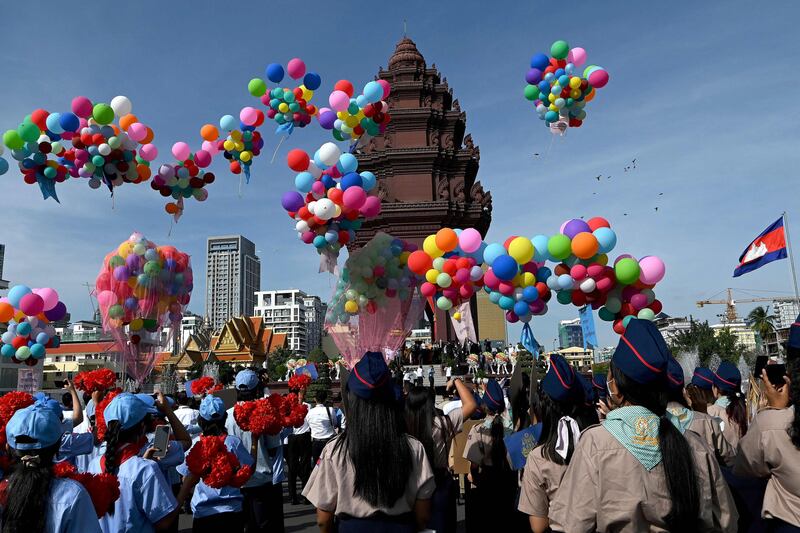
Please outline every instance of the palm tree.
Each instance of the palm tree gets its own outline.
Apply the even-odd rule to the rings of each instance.
[[[764,343],[766,343],[768,335],[776,330],[775,323],[776,316],[769,314],[769,309],[762,306],[759,306],[750,311],[747,317],[746,322],[752,330],[757,333]]]

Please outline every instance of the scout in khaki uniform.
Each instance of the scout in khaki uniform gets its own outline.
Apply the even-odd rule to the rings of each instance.
[[[433,473],[421,442],[404,433],[404,423],[399,403],[396,398],[390,372],[381,353],[368,352],[354,367],[347,380],[347,412],[348,422],[345,430],[326,445],[302,494],[317,508],[317,521],[322,533],[332,532],[337,525],[339,533],[377,532],[382,533],[412,533],[424,528],[429,518],[431,497],[435,488]]]
[[[683,436],[669,420],[664,397],[669,350],[659,332],[651,322],[633,318],[622,336],[611,362],[608,376],[609,398],[614,407],[601,424],[587,429],[582,434],[560,486],[550,506],[550,525],[553,530],[572,533],[595,532],[736,531],[736,511],[714,454],[695,432],[687,431]]]
[[[708,414],[717,418],[721,421],[722,430],[725,437],[733,448],[736,449],[738,441],[747,430],[747,422],[746,403],[744,395],[741,391],[741,385],[742,379],[741,374],[736,366],[728,362],[722,362],[714,374],[713,392],[716,400],[713,404],[708,406],[707,410]]]
[[[550,503],[557,491],[579,439],[581,429],[580,418],[576,413],[585,401],[585,392],[578,376],[570,364],[561,355],[551,355],[549,368],[538,389],[538,396],[533,401],[539,404],[537,410],[541,415],[542,430],[538,446],[527,455],[523,476],[518,508],[522,512],[528,515],[531,529],[534,533],[542,533],[549,530],[549,522],[548,518]]]
[[[735,452],[723,435],[719,420],[705,413],[691,410],[688,405],[685,394],[683,369],[676,359],[671,357],[668,363],[667,376],[668,400],[667,409],[671,415],[671,419],[682,434],[689,430],[698,434],[715,453],[718,460],[721,464],[729,464],[732,460]]]

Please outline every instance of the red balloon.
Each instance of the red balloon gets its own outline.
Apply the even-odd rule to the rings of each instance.
[[[302,172],[308,169],[310,161],[309,155],[304,151],[300,149],[291,149],[287,155],[287,163],[289,168],[297,172]]]
[[[444,265],[442,271],[447,274],[451,276],[454,276],[457,270],[456,260],[447,260]]]
[[[663,305],[660,301],[656,299],[648,306],[656,315],[660,313],[663,309]]]
[[[27,346],[27,337],[17,336],[15,336],[11,343],[14,348],[18,349],[23,346]]]
[[[587,303],[587,297],[582,291],[578,290],[574,290],[571,295],[572,297],[572,303],[576,306],[581,307]]]
[[[610,228],[611,226],[609,222],[605,218],[601,217],[593,217],[587,222],[591,230],[594,231],[601,227]]]
[[[352,98],[354,93],[354,89],[352,83],[347,80],[340,80],[335,83],[334,90],[344,91],[348,96]]]
[[[503,245],[504,247],[504,248],[508,249],[511,241],[513,241],[517,236],[512,235],[505,240]]]
[[[618,319],[614,321],[613,325],[613,329],[617,334],[621,335],[625,333],[625,328],[622,323],[622,320]]]
[[[423,277],[427,271],[433,268],[433,261],[429,255],[422,250],[418,250],[411,253],[408,257],[408,269],[415,274]]]
[[[338,233],[338,240],[341,245],[344,245],[348,243],[350,239],[350,235],[348,231],[344,230],[340,230]]]
[[[39,130],[47,131],[46,120],[49,115],[49,112],[43,109],[37,109],[31,113],[31,122],[39,127]]]
[[[464,257],[463,257],[456,259],[456,265],[458,269],[464,269],[469,268],[471,267],[471,263],[469,259]]]

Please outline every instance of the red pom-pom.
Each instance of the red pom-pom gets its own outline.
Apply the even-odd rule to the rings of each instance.
[[[310,385],[312,381],[311,377],[307,374],[295,374],[290,378],[288,382],[288,386],[290,390],[304,390]]]
[[[12,391],[0,397],[0,449],[5,449],[6,439],[5,426],[17,410],[30,406],[34,403],[34,399],[29,393],[18,391]]]
[[[98,474],[82,473],[78,473],[76,467],[65,461],[53,465],[52,470],[55,477],[72,479],[82,484],[87,491],[91,499],[96,512],[97,517],[100,518],[109,512],[120,495],[119,482],[117,477],[111,474],[105,473]]]
[[[94,370],[81,372],[74,377],[73,382],[76,389],[89,393],[97,391],[103,392],[114,387],[116,382],[116,375],[112,370],[105,368]]]
[[[199,477],[207,485],[213,488],[221,488],[227,486],[241,487],[252,476],[252,469],[248,466],[241,466],[235,454],[229,451],[225,444],[225,435],[222,436],[203,436],[192,448],[186,458],[186,464],[191,473]]]
[[[194,396],[200,396],[220,390],[222,390],[222,384],[215,382],[214,378],[208,376],[204,376],[193,381],[191,385],[191,391]]]
[[[122,392],[122,390],[118,388],[109,391],[96,407],[95,412],[95,426],[97,430],[97,439],[103,442],[107,428],[104,417],[104,411],[113,398]]]
[[[280,432],[285,427],[301,427],[308,410],[304,404],[299,403],[297,396],[293,393],[283,397],[279,394],[273,394],[266,398],[248,402],[238,402],[234,408],[234,418],[237,424],[242,430],[251,432],[256,435],[274,435]]]

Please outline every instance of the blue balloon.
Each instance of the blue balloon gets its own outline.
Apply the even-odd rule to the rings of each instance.
[[[307,72],[303,79],[303,85],[309,90],[313,91],[319,88],[321,84],[321,79],[320,75],[315,72]]]
[[[597,238],[599,245],[599,253],[608,253],[615,247],[617,240],[615,232],[610,228],[604,227],[600,227],[592,233]]]
[[[224,115],[220,120],[219,124],[221,128],[226,131],[231,131],[236,130],[239,124],[239,121],[231,115]]]
[[[49,114],[45,121],[47,129],[57,134],[65,132],[61,126],[60,121],[60,113],[53,113]]]
[[[9,165],[7,161],[4,158],[0,157],[0,175],[1,175],[5,174],[8,170],[9,169]]]
[[[322,182],[326,189],[326,190],[330,188],[335,187],[336,183],[333,178],[329,175],[327,174],[323,174],[321,178],[321,182]]]
[[[501,309],[506,310],[512,310],[515,304],[514,299],[508,296],[502,295],[499,299],[498,304]]]
[[[297,190],[303,193],[307,193],[310,192],[313,184],[316,181],[313,175],[309,172],[302,172],[297,174],[295,178],[295,186]]]
[[[52,347],[54,348],[58,348],[60,345],[60,337],[58,336],[56,336],[51,339]]]
[[[273,83],[277,83],[281,82],[284,77],[284,70],[281,64],[273,63],[267,66],[266,71],[267,78]]]
[[[362,181],[362,187],[367,193],[374,188],[377,180],[375,175],[371,172],[367,171],[360,172],[360,174]]]
[[[484,262],[490,266],[493,266],[494,261],[499,257],[503,255],[507,255],[506,250],[502,244],[496,243],[490,243],[485,249],[483,254]]]
[[[339,169],[342,174],[346,174],[357,171],[358,166],[358,161],[354,155],[350,153],[345,153],[341,155],[337,164],[337,168]]]
[[[506,281],[513,279],[519,273],[519,266],[515,259],[508,255],[504,254],[497,257],[492,264],[492,270],[499,279]]]
[[[370,103],[375,103],[381,101],[383,97],[383,88],[379,82],[375,81],[369,81],[365,86],[363,90],[363,94]]]
[[[523,316],[530,312],[528,305],[525,301],[519,301],[514,304],[513,309],[514,313],[519,316]]]
[[[357,173],[351,172],[344,175],[341,180],[341,186],[342,190],[346,190],[349,188],[354,186],[363,187],[363,182],[361,176]]]
[[[80,126],[80,120],[75,114],[70,112],[62,113],[59,119],[59,123],[62,129],[67,132],[73,132],[77,131]]]
[[[537,271],[535,275],[537,280],[537,281],[541,281],[545,282],[549,279],[552,274],[551,269],[545,266],[541,266]]]
[[[535,251],[534,256],[534,261],[539,262],[543,262],[549,259],[548,248],[548,237],[544,235],[535,235],[531,240],[534,246]]]
[[[44,332],[40,332],[36,337],[36,342],[43,345],[48,343],[47,342],[51,339],[50,338],[48,334]]]
[[[535,286],[528,286],[523,289],[522,294],[522,298],[525,302],[530,303],[536,301],[539,297],[538,291]]]
[[[321,248],[325,246],[326,246],[327,242],[324,236],[320,235],[318,235],[314,237],[313,241],[313,245],[317,248]]]
[[[366,107],[370,103],[366,96],[362,95],[358,95],[355,100],[358,107],[362,108]]]
[[[338,232],[336,231],[330,230],[325,233],[324,237],[325,241],[329,243],[333,243],[338,241]]]
[[[16,350],[14,348],[11,344],[4,344],[0,349],[0,354],[5,357],[9,357],[9,358],[15,355]]]
[[[558,112],[550,110],[552,111],[548,111],[545,115],[545,121],[548,122],[554,122],[559,119],[557,118],[559,117]]]
[[[20,336],[25,337],[30,334],[31,330],[31,326],[30,323],[26,322],[22,322],[18,324],[17,329],[17,335]]]
[[[31,356],[37,359],[44,357],[46,351],[44,345],[37,343],[35,343],[30,346]]]
[[[16,285],[9,290],[7,297],[10,304],[15,308],[19,308],[20,300],[26,295],[31,293],[32,291],[30,288],[24,285]]]
[[[549,58],[546,54],[538,53],[531,58],[530,64],[531,68],[536,68],[540,70],[546,69],[550,64]]]
[[[539,88],[541,93],[545,95],[549,94],[550,92],[550,87],[551,87],[549,82],[544,80],[539,82],[538,87]]]
[[[560,288],[565,290],[573,288],[573,278],[568,274],[563,274],[557,277],[557,281]]]

